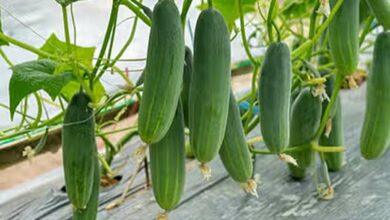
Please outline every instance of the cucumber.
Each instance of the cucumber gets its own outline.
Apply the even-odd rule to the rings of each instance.
[[[298,163],[298,167],[290,164],[288,164],[291,176],[296,179],[301,179],[305,177],[305,173],[306,169],[311,165],[312,158],[314,154],[312,149],[310,143],[314,137],[316,132],[320,125],[321,116],[322,112],[322,106],[321,101],[319,97],[313,97],[312,93],[310,88],[306,87],[301,91],[299,95],[294,102],[292,108],[291,117],[290,132],[289,147],[301,147],[303,150],[289,153],[292,157],[294,157]]]
[[[239,109],[236,101],[232,92],[231,91],[229,106],[228,120],[225,134],[221,148],[219,154],[224,166],[228,172],[231,177],[236,181],[240,183],[244,183],[248,181],[251,177],[253,169],[253,163],[252,165],[251,155],[249,151],[240,117]]]
[[[339,73],[344,75],[348,75],[352,74],[356,70],[358,62],[359,50],[359,0],[344,0],[341,7],[336,14],[329,26],[329,41],[330,51],[335,65]],[[330,5],[332,9],[338,0],[330,0]]]
[[[202,11],[197,21],[195,32],[194,47],[194,71],[192,76],[190,90],[189,109],[190,144],[196,159],[203,163],[206,163],[212,160],[217,154],[221,146],[224,137],[227,121],[230,91],[230,82],[231,78],[230,65],[230,41],[228,29],[224,19],[220,12],[213,8],[209,8]]]
[[[388,0],[366,0],[378,22],[383,26],[385,30],[389,30],[390,28],[390,1]]]
[[[340,99],[338,99],[337,102],[337,108],[335,114],[332,118],[332,128],[331,132],[328,137],[323,133],[319,140],[319,144],[322,146],[343,146],[344,142],[343,132],[342,117],[342,109]],[[342,167],[344,164],[344,153],[342,152],[339,152],[335,153],[324,153],[325,161],[327,165],[329,171],[339,171]],[[323,104],[323,111],[326,107],[327,106]]]
[[[323,146],[342,146],[344,143],[343,131],[342,118],[342,112],[340,96],[338,94],[335,104],[331,110],[329,116],[332,120],[332,128],[331,132],[327,138],[324,130],[319,140],[319,144]],[[337,171],[341,169],[344,163],[344,152],[338,152],[336,153],[324,153],[325,161],[329,171]],[[331,98],[333,90],[335,81],[335,76],[331,76],[333,77],[328,78],[325,84],[326,88],[326,94]],[[319,65],[325,65],[329,63],[330,59],[325,56],[319,56]],[[324,100],[322,104],[323,115],[328,105],[328,101]],[[325,75],[329,74],[329,71],[325,70],[320,71],[321,76],[325,76]]]
[[[193,60],[192,53],[190,48],[186,46],[185,49],[185,61],[183,75],[183,87],[181,95],[181,98],[183,105],[184,122],[187,127],[189,126],[189,121],[188,116],[189,118],[189,112],[188,108],[189,104],[189,98],[190,86],[193,68]]]
[[[89,201],[85,209],[81,210],[75,210],[73,214],[73,220],[94,220],[96,219],[99,203],[100,180],[100,172],[101,174],[99,162],[96,157],[95,163],[94,178],[92,193]]]
[[[155,198],[160,207],[166,210],[170,210],[176,207],[180,200],[183,191],[185,179],[185,149],[184,126],[182,107],[181,103],[179,103],[173,122],[169,130],[163,138],[158,142],[150,145],[149,154],[150,152],[150,159],[152,183]]]
[[[292,75],[290,53],[288,46],[284,43],[280,42],[276,42],[271,44],[268,48],[262,65],[261,76],[259,80],[259,92],[258,94],[259,104],[261,111],[261,132],[265,143],[268,149],[273,153],[281,153],[284,148],[288,146],[289,134],[291,86]]]
[[[144,79],[144,89],[140,105],[139,118],[139,132],[143,141],[149,144],[157,142],[163,138],[171,125],[177,106],[179,100],[182,87],[183,78],[184,54],[184,40],[180,17],[180,14],[173,0],[160,0],[153,9],[153,21],[150,33]]]
[[[63,164],[65,181],[68,197],[73,206],[78,209],[84,209],[86,206],[91,196],[93,187],[94,177],[95,162],[97,155],[97,150],[95,136],[95,123],[94,112],[87,104],[92,101],[86,94],[81,92],[76,94],[72,97],[71,101],[66,110],[64,118],[64,123],[62,131]]]
[[[374,54],[371,74],[368,76],[366,101],[366,109],[360,141],[360,147],[362,156],[366,159],[369,160],[378,158],[384,154],[388,148],[390,144],[390,86],[390,32],[386,31],[377,36],[374,47]]]

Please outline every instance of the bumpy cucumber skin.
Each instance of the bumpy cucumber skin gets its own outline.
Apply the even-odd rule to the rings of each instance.
[[[211,161],[217,154],[221,146],[224,137],[227,121],[230,91],[230,82],[231,78],[230,65],[231,60],[229,32],[223,17],[216,9],[209,8],[202,11],[197,21],[195,32],[194,49],[194,71],[192,77],[190,90],[189,109],[190,142],[195,156],[200,162],[205,163]]]
[[[296,179],[301,179],[305,177],[305,171],[311,164],[312,158],[314,154],[310,146],[310,143],[314,137],[316,132],[320,125],[321,116],[322,112],[322,106],[321,101],[319,97],[314,97],[311,92],[309,88],[304,88],[301,92],[295,101],[292,107],[291,117],[290,132],[290,136],[289,147],[295,147],[300,146],[305,147],[305,150],[294,152],[288,153],[295,158],[298,164],[298,167],[288,164],[291,176]]]
[[[63,160],[65,181],[68,197],[75,208],[80,209],[84,209],[91,197],[94,179],[95,159],[97,155],[97,152],[95,136],[95,121],[93,109],[88,106],[88,103],[92,100],[84,93],[79,93],[74,95],[65,113],[64,122],[62,133]]]
[[[383,26],[385,30],[389,30],[390,28],[390,1],[388,0],[366,0],[376,18],[377,18],[378,22]]]
[[[219,154],[224,166],[228,172],[233,179],[238,182],[243,183],[247,182],[250,178],[252,174],[253,169],[253,165],[251,160],[251,156],[246,140],[240,117],[239,109],[233,93],[231,91],[229,106],[228,120],[225,134],[221,148]]]
[[[170,128],[165,137],[158,142],[150,145],[150,159],[152,183],[154,193],[156,200],[160,207],[166,210],[174,209],[179,202],[183,191],[185,180],[185,149],[184,126],[182,107],[180,102],[176,111],[174,120]]]
[[[275,43],[272,43],[267,50],[264,61],[262,65],[261,76],[259,80],[259,91],[258,96],[261,113],[261,132],[265,143],[269,150],[274,153],[280,153],[284,148],[288,146],[289,135],[291,86],[291,78],[292,76],[290,52],[288,46],[284,43],[279,42]]]
[[[83,210],[75,210],[73,214],[73,220],[95,220],[97,215],[99,203],[100,180],[100,167],[98,159],[96,158],[95,162],[94,179],[92,193],[89,201],[85,209]]]
[[[360,144],[361,154],[365,159],[370,160],[378,158],[384,154],[388,148],[390,144],[390,86],[390,31],[380,33],[377,37],[374,48],[374,55],[371,74],[369,74],[367,84],[366,109],[362,132],[361,135]]]
[[[348,75],[352,74],[356,70],[358,62],[359,50],[359,0],[344,0],[341,7],[336,14],[329,26],[329,39],[330,51],[334,62],[337,69],[339,73],[344,75]],[[338,0],[329,0],[332,9]]]
[[[343,130],[342,115],[342,109],[340,101],[338,98],[338,102],[336,112],[332,119],[332,128],[331,132],[327,138],[324,133],[322,135],[319,140],[319,144],[322,146],[343,146],[344,142]],[[336,153],[324,153],[325,160],[329,171],[339,171],[342,167],[344,164],[344,153],[342,152],[338,152]],[[326,107],[327,106],[323,104],[323,111]]]
[[[184,55],[184,40],[180,17],[180,14],[173,0],[161,0],[155,6],[153,12],[153,22],[150,32],[145,74],[144,79],[144,88],[140,106],[139,119],[139,132],[142,140],[149,144],[154,143],[162,139],[168,130],[173,119],[181,93],[183,79]]]
[[[193,58],[191,50],[189,47],[185,47],[185,61],[183,75],[183,87],[181,95],[181,99],[183,104],[183,111],[185,124],[188,128],[189,124],[189,100],[190,86],[193,68]]]

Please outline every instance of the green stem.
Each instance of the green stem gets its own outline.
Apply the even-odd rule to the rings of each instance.
[[[55,60],[61,60],[63,59],[57,56],[46,52],[36,48],[32,46],[17,40],[6,35],[0,32],[0,39],[1,39],[9,43],[14,45],[31,52],[40,56],[49,58]]]
[[[42,102],[40,97],[36,91],[35,93],[32,94],[34,95],[36,99],[37,107],[38,109],[36,118],[32,124],[32,127],[37,127],[40,121],[41,121],[42,113],[43,112],[42,109]]]
[[[128,39],[125,43],[124,45],[115,58],[110,62],[109,63],[109,59],[97,76],[96,81],[100,79],[104,73],[109,67],[113,67],[116,63],[121,57],[125,52],[133,40],[136,32],[136,28],[138,23],[138,17],[135,17],[130,35]]]
[[[293,60],[297,59],[300,55],[309,49],[321,36],[321,35],[326,29],[329,25],[332,20],[341,6],[342,6],[343,0],[338,0],[327,19],[324,22],[318,29],[317,33],[313,36],[313,38],[308,40],[291,53],[293,54],[291,55]]]
[[[125,6],[129,9],[138,17],[143,21],[146,25],[151,26],[152,22],[141,10],[141,9],[132,3],[128,0],[121,0],[121,4]]]
[[[13,66],[13,63],[12,62],[4,52],[2,48],[0,46],[0,54],[1,56],[7,64],[11,67]]]
[[[70,53],[71,47],[70,36],[68,20],[67,10],[66,6],[62,5],[61,4],[62,10],[63,19],[64,33],[67,46],[68,53]]]
[[[336,75],[336,79],[335,84],[333,89],[331,98],[324,113],[323,117],[322,117],[320,126],[316,133],[314,137],[314,141],[317,142],[322,134],[325,127],[330,114],[331,110],[335,104],[343,81],[344,75],[341,73],[337,73]]]
[[[183,31],[185,30],[186,18],[188,11],[192,3],[192,0],[184,0],[182,8],[181,16],[182,28],[183,26]]]
[[[116,19],[118,14],[119,4],[118,5],[118,0],[114,0],[112,6],[109,21],[106,30],[105,35],[101,49],[99,53],[99,55],[91,75],[90,80],[90,86],[93,86],[94,78],[95,77],[100,66],[107,48],[109,42],[113,27],[115,24]]]
[[[240,19],[241,35],[244,47],[246,54],[252,63],[255,65],[257,62],[253,56],[250,51],[249,44],[247,40],[247,38],[245,29],[244,12],[243,14],[242,0],[238,0],[239,11]]]
[[[268,13],[267,20],[267,28],[268,32],[269,40],[270,43],[274,42],[273,34],[272,32],[273,24],[272,15],[273,17],[273,12],[276,2],[276,0],[271,0],[271,2]]]
[[[309,37],[309,39],[312,39],[315,33],[315,31],[317,20],[317,11],[320,5],[320,3],[318,0],[311,14],[310,19]],[[307,52],[306,59],[308,59],[312,56],[311,55],[313,49],[313,45]]]
[[[212,8],[213,7],[213,3],[212,0],[208,0],[208,4],[209,8]]]
[[[375,17],[371,16],[366,20],[364,28],[359,39],[359,46],[361,47],[366,37],[366,36],[370,31],[371,25],[374,20],[374,18]]]

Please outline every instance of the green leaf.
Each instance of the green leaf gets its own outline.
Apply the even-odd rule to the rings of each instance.
[[[53,54],[60,58],[66,57],[70,58],[74,58],[80,63],[84,65],[88,70],[92,70],[93,66],[93,58],[95,50],[95,47],[83,47],[72,44],[71,44],[69,49],[68,50],[68,45],[64,42],[58,39],[58,38],[55,34],[51,34],[51,35],[40,49],[51,54]],[[71,64],[67,64],[66,68],[62,65],[63,70],[72,70],[73,66]],[[39,56],[39,59],[44,59],[48,57]],[[57,60],[55,61],[61,62],[61,60]]]
[[[224,17],[228,27],[229,31],[232,31],[233,27],[237,18],[238,20],[239,16],[238,0],[214,0],[213,2],[213,6],[221,12],[221,13]],[[242,5],[244,14],[246,13],[255,11],[255,6],[256,0],[242,0]],[[203,10],[207,8],[208,8],[208,6],[207,2],[205,2],[198,6],[199,9]]]
[[[57,65],[54,61],[42,59],[42,60],[31,61],[23,63],[16,65],[11,68],[13,72],[9,85],[10,104],[10,108],[11,118],[12,119],[17,106],[23,98],[32,93],[42,89],[48,93],[50,97],[54,100],[56,96],[58,96],[64,86],[74,79],[71,72],[66,72],[59,74],[54,74]]]
[[[309,16],[311,13],[318,0],[286,0],[283,2],[283,6],[280,10],[282,14],[288,18],[293,19],[291,18],[296,18],[300,19],[300,18]]]
[[[66,99],[66,100],[70,101],[74,94],[76,94],[80,89],[80,83],[76,81],[72,81],[66,85],[61,91],[61,93]],[[101,98],[105,95],[105,89],[99,80],[98,82],[95,82],[93,93],[92,95],[93,95],[92,99],[95,100],[97,101],[95,102],[99,102]],[[89,86],[89,82],[88,80],[84,80],[85,84]]]
[[[85,67],[86,67],[88,71],[92,71],[93,67],[93,59],[95,51],[95,47],[83,47],[71,44],[69,49],[67,44],[59,39],[55,34],[52,34],[40,49],[44,51],[55,55],[60,58],[67,57],[77,60],[80,63]],[[72,63],[64,63],[62,60],[58,59],[58,64],[56,68],[55,73],[59,73],[69,71],[75,73],[79,72],[79,79],[83,78],[86,71],[80,68],[76,71]],[[70,100],[72,96],[80,90],[80,83],[77,81],[72,81],[62,89],[61,93],[66,97],[66,99]],[[98,101],[104,96],[105,90],[101,83],[97,82],[94,86],[93,94],[92,95],[93,100]],[[84,80],[85,84],[89,87],[89,80]],[[39,59],[44,59],[45,57],[40,56]]]

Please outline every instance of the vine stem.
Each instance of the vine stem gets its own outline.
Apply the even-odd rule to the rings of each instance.
[[[271,2],[268,13],[267,20],[267,28],[268,32],[269,40],[270,43],[274,42],[273,33],[272,34],[273,22],[272,17],[274,8],[276,3],[276,0],[271,0]]]
[[[328,104],[323,116],[321,120],[321,124],[314,137],[314,141],[317,143],[325,127],[330,114],[331,110],[335,104],[338,95],[341,88],[342,83],[344,76],[342,73],[337,73],[336,75],[336,79],[335,84],[330,101]]]
[[[106,30],[102,46],[97,60],[91,75],[90,80],[90,86],[93,86],[94,78],[95,77],[100,66],[107,48],[110,38],[118,13],[119,7],[118,0],[114,0],[112,6],[109,21]]]
[[[239,12],[240,19],[241,35],[243,43],[243,44],[246,54],[252,63],[255,65],[258,63],[253,56],[250,51],[249,44],[247,40],[247,38],[245,28],[244,14],[243,13],[242,0],[238,0]]]
[[[1,56],[7,64],[11,67],[13,66],[13,63],[12,62],[4,52],[0,46],[0,54]]]
[[[152,22],[146,15],[142,13],[141,9],[132,3],[128,0],[121,0],[121,2],[119,2],[130,10],[146,24],[146,25],[151,26]]]
[[[326,29],[329,25],[330,23],[333,19],[340,7],[341,7],[344,0],[338,0],[336,4],[328,17],[321,26],[320,25],[317,32],[313,37],[313,38],[308,40],[292,52],[292,60],[294,60],[307,50],[309,48],[311,48],[314,43],[319,39],[321,35]]]
[[[187,14],[190,7],[192,3],[192,0],[184,0],[182,8],[181,16],[182,28],[183,26],[183,31],[185,30],[185,26]]]
[[[5,33],[0,32],[0,39],[1,39],[9,43],[19,47],[26,50],[43,57],[47,57],[47,58],[60,60],[64,58],[59,58],[58,56],[51,54],[39,49],[32,46],[23,42],[17,40],[4,34]]]

